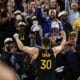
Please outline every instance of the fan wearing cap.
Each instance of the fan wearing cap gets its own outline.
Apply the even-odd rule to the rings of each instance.
[[[59,26],[57,22],[53,22],[51,26],[52,26],[50,34],[47,35],[50,39],[52,43],[51,47],[52,46],[56,46],[57,44],[56,45],[56,40],[59,38],[61,38],[59,30]]]
[[[10,53],[11,47],[12,49],[11,44],[13,43],[13,39],[11,38],[6,38],[4,41],[4,46],[3,50]]]
[[[4,62],[10,66],[13,67],[12,61],[14,61],[13,59],[11,62],[11,58],[13,54],[14,54],[17,49],[16,45],[12,38],[11,37],[7,37],[4,41],[4,46],[1,53],[1,61]]]
[[[14,24],[14,19],[12,18],[9,19],[8,12],[9,11],[0,7],[0,47],[4,46],[3,45],[3,43],[2,43],[7,36],[11,36],[14,32],[15,31]],[[6,9],[8,7],[6,4]],[[5,1],[7,1],[7,0],[3,0]],[[2,1],[4,1],[2,0],[0,0]],[[6,2],[6,3],[7,3],[8,2]],[[1,5],[0,4],[0,6],[1,6]]]
[[[38,21],[36,16],[34,16],[33,15],[32,20],[31,32],[29,36],[31,41],[31,46],[33,46],[40,45],[41,44],[42,32],[42,28],[40,24],[39,25],[39,21]],[[34,45],[32,45],[32,44],[33,44]]]
[[[14,11],[13,15],[14,13],[14,17],[16,21],[16,23],[20,21],[23,21],[23,16],[21,11],[19,10],[15,10],[17,11]]]
[[[20,40],[26,45],[29,45],[29,41],[30,41],[28,37],[29,35],[28,29],[25,22],[21,21],[17,23],[16,28],[16,29],[20,36]]]
[[[47,18],[43,16],[42,13],[41,8],[37,8],[36,10],[36,14],[37,18],[41,24],[41,25],[43,29],[43,36],[44,36],[48,33],[50,33],[52,26],[51,27],[52,23],[53,22],[57,22],[59,26],[59,30],[62,30],[63,28],[62,24],[56,17],[56,10],[54,9],[50,9],[49,12],[49,19],[45,19]]]
[[[20,21],[16,26],[16,30],[17,30],[19,34],[24,34],[26,28],[26,24],[24,22]],[[22,41],[22,38],[21,39]]]
[[[72,27],[70,23],[68,21],[68,13],[66,11],[62,11],[58,14],[58,18],[59,17],[61,22],[63,26],[63,29],[66,33],[68,36],[68,33],[72,31]]]
[[[54,9],[50,9],[49,12],[49,18],[52,20],[56,20],[56,10]]]

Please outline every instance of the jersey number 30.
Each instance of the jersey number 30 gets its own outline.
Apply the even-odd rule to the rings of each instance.
[[[48,70],[52,68],[52,61],[50,60],[41,60],[41,65],[40,69],[44,70],[47,69],[48,69]]]

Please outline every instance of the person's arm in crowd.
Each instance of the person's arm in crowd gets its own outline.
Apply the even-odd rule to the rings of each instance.
[[[38,48],[26,46],[25,47],[21,41],[20,42],[19,36],[16,32],[14,35],[15,36],[13,36],[16,41],[17,45],[19,49],[27,54],[32,55],[33,55],[35,59],[37,58],[38,54]]]
[[[65,12],[66,10],[69,14],[70,7],[70,3],[69,0],[65,0]]]
[[[63,50],[66,43],[66,33],[63,31],[61,31],[61,37],[63,38],[61,44],[58,46],[52,48],[53,52],[54,52],[55,56],[61,52]]]
[[[43,17],[41,9],[41,7],[38,7],[35,12],[35,16],[36,15],[38,20],[42,23],[44,23],[48,20],[44,17]]]

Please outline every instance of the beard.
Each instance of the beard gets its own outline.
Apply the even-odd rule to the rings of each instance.
[[[51,17],[48,19],[53,20],[57,17]]]
[[[67,18],[61,20],[64,22],[67,22]]]

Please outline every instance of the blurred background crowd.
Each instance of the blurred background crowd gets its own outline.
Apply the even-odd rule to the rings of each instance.
[[[34,62],[30,59],[34,56],[31,55],[31,56],[23,54],[25,52],[20,51],[17,46],[14,39],[12,38],[13,34],[17,32],[20,36],[19,37],[23,44],[32,47],[36,47],[40,48],[41,46],[41,40],[45,37],[46,37],[50,38],[51,42],[51,47],[59,45],[62,39],[60,35],[60,31],[63,30],[66,32],[67,37],[67,41],[63,51],[55,58],[55,72],[57,79],[58,80],[79,80],[80,72],[80,1],[78,0],[0,0],[0,61],[7,63],[9,66],[13,67],[16,72],[19,76],[21,80],[36,80],[37,76],[36,72],[37,72],[35,61]]]

